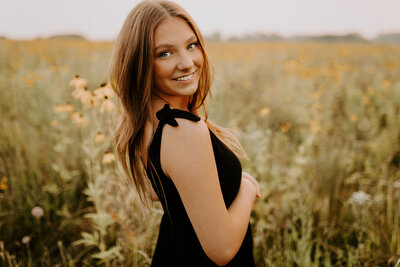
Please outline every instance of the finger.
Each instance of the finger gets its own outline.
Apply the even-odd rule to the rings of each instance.
[[[247,179],[252,180],[254,179],[251,175],[245,172],[243,172],[242,175],[242,177]]]
[[[247,179],[251,181],[255,187],[256,191],[256,198],[260,198],[261,197],[260,188],[258,181],[251,175],[247,172],[243,171],[242,174],[243,178]]]
[[[253,177],[246,178],[248,177],[245,178],[248,179],[257,186],[258,186],[258,181]]]
[[[258,182],[256,185],[255,183],[256,191],[256,197],[259,198],[260,198],[260,188]]]
[[[244,179],[249,180],[254,187],[255,187],[256,193],[256,197],[259,198],[260,198],[260,189],[259,184],[255,179],[251,179],[246,177],[244,177]]]
[[[242,176],[244,176],[248,178],[253,177],[247,172],[243,171],[242,174]]]
[[[244,179],[248,179],[250,181],[254,184],[254,186],[258,187],[258,181],[253,177],[249,176],[251,177],[243,176]]]

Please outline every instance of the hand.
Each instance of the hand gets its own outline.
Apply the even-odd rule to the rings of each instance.
[[[246,172],[242,172],[242,179],[246,179],[250,181],[255,188],[256,192],[256,198],[260,199],[260,189],[258,181],[252,176],[248,173]]]

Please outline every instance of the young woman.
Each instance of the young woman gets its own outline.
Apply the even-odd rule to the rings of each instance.
[[[249,219],[253,202],[260,195],[258,182],[250,175],[242,171],[238,156],[244,156],[244,151],[233,135],[207,120],[204,102],[210,90],[211,80],[210,66],[202,36],[195,23],[185,10],[176,4],[168,1],[142,1],[129,14],[115,43],[110,66],[109,79],[112,86],[116,91],[123,106],[122,119],[116,134],[116,146],[119,157],[127,174],[132,178],[144,202],[146,196],[153,200],[160,200],[164,210],[157,243],[151,266],[254,266],[252,239]],[[203,109],[203,116],[200,115],[199,108]]]

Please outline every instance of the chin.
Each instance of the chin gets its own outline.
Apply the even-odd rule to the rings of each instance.
[[[186,96],[191,96],[196,93],[196,92],[198,89],[198,83],[191,85],[184,88],[178,88],[171,90],[179,95]]]
[[[196,86],[187,90],[187,94],[185,94],[191,96],[196,93],[198,89],[198,85],[196,85]]]

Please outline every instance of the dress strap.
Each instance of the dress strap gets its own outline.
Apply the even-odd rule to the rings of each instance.
[[[200,117],[199,117],[194,114],[187,111],[185,111],[177,109],[171,109],[169,105],[170,104],[165,104],[163,108],[156,113],[156,117],[158,118],[160,122],[159,124],[160,126],[166,124],[168,124],[175,127],[179,125],[175,119],[176,118],[182,118],[187,119],[193,121],[200,121]]]

